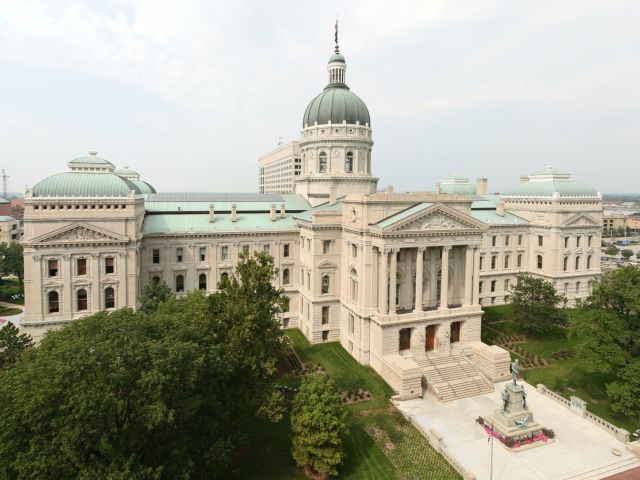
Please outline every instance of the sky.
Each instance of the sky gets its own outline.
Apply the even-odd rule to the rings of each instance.
[[[327,85],[326,63],[333,49],[333,25],[339,16],[339,44],[347,62],[347,85],[366,102],[370,111],[374,142],[371,165],[381,188],[392,184],[396,191],[433,190],[435,183],[453,172],[489,179],[489,190],[499,192],[518,182],[519,177],[551,164],[603,192],[639,192],[637,166],[640,159],[640,4],[639,0],[530,0],[305,1],[94,0],[0,0],[0,166],[9,174],[9,191],[20,191],[51,174],[67,171],[66,162],[93,149],[119,167],[128,165],[160,191],[257,191],[257,159],[282,141],[299,140],[304,107]]]

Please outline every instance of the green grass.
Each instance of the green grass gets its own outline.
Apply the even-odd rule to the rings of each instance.
[[[457,480],[461,478],[441,455],[435,452],[421,433],[390,405],[389,399],[393,391],[379,375],[369,367],[361,365],[336,342],[311,345],[299,330],[290,329],[285,331],[302,361],[308,365],[321,365],[334,378],[340,390],[366,388],[372,395],[373,399],[348,405],[349,434],[345,441],[346,461],[340,469],[339,479],[351,480],[412,480],[416,479]],[[305,479],[302,470],[296,467],[291,455],[290,420],[288,414],[278,425],[263,421],[256,421],[249,435],[250,450],[240,459],[226,478],[232,479],[289,480]],[[301,380],[291,373],[285,373],[278,378],[276,383],[297,387]],[[380,438],[373,438],[367,431],[374,427],[381,433]],[[384,446],[389,438],[395,445],[391,451]]]
[[[488,306],[482,307],[483,312],[483,318],[488,319],[494,319],[511,318],[513,314],[513,310],[511,304],[500,305]]]
[[[1,306],[0,307],[0,316],[11,316],[16,315],[22,312],[22,310],[18,308],[9,308]]]

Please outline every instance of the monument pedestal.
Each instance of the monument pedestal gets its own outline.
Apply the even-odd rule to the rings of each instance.
[[[487,423],[490,425],[493,419],[493,429],[499,433],[502,437],[509,437],[517,441],[537,434],[542,430],[542,426],[535,421],[532,413],[528,408],[526,404],[526,394],[522,385],[508,383],[505,388],[502,394],[503,403],[502,408],[497,408]]]

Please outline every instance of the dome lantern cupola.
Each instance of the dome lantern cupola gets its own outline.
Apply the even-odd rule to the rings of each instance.
[[[345,85],[346,63],[343,55],[339,51],[339,47],[336,43],[335,51],[329,59],[328,66],[329,85]]]

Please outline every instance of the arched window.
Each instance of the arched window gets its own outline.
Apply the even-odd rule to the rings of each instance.
[[[176,292],[183,292],[184,290],[184,279],[183,275],[177,275],[175,279],[175,288]]]
[[[58,292],[54,291],[52,291],[48,293],[48,309],[49,313],[55,313],[59,312],[59,296]]]
[[[206,274],[202,273],[199,276],[199,289],[202,290],[206,290],[207,288],[207,278]]]
[[[107,309],[111,308],[115,308],[115,295],[114,290],[112,287],[108,287],[104,290],[105,308]]]
[[[229,276],[227,272],[223,272],[221,275],[220,280],[220,282],[227,282],[229,278]]]
[[[81,289],[77,291],[77,310],[80,311],[87,310],[87,292],[85,289]]]
[[[542,269],[543,267],[543,256],[541,255],[537,255],[537,267],[538,269]]]
[[[319,156],[319,172],[326,172],[327,170],[327,156],[326,152],[321,152]]]
[[[159,283],[160,282],[160,278],[159,276],[155,276],[152,278],[152,282],[155,284]]]
[[[358,278],[357,273],[355,269],[352,269],[350,273],[350,297],[352,301],[356,302],[358,299]]]
[[[564,257],[563,262],[563,271],[567,271],[568,269],[568,257]]]
[[[575,270],[579,270],[580,268],[580,256],[576,256],[575,261]]]
[[[587,269],[591,269],[591,264],[592,256],[590,255],[588,256],[587,257]]]
[[[345,172],[348,173],[352,173],[353,171],[353,152],[347,152],[345,162]]]
[[[327,294],[329,293],[330,283],[330,278],[328,274],[326,274],[322,276],[321,281],[321,293],[323,294]]]
[[[290,272],[288,268],[285,268],[283,271],[283,285],[289,285],[290,281]]]

